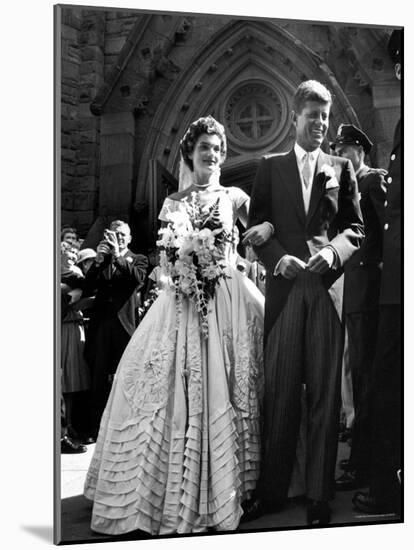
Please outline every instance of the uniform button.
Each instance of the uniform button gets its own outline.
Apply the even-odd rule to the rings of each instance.
[[[385,201],[384,203],[384,207],[387,207],[388,203],[388,201]]]
[[[388,177],[387,179],[387,183],[389,184],[392,183],[392,177]]]
[[[364,265],[364,263],[362,260],[359,265],[362,266]]]
[[[394,161],[396,157],[395,153],[394,155],[393,153],[390,158],[391,161]]]
[[[389,226],[389,224],[387,223],[385,223],[384,228],[384,230],[388,230]]]

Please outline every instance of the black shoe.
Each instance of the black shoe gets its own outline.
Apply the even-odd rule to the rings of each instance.
[[[82,436],[81,442],[85,445],[88,445],[96,443],[96,438],[95,438],[91,436]]]
[[[95,437],[91,434],[83,432],[82,432],[78,434],[78,438],[77,441],[84,445],[88,445],[96,443],[96,437]]]
[[[320,526],[329,524],[331,519],[331,510],[327,501],[318,501],[312,500],[308,501],[307,510],[307,521],[308,525],[313,526]]]
[[[255,499],[253,498],[249,500],[242,503],[242,507],[244,512],[241,518],[241,523],[244,523],[252,521],[260,517],[264,512],[262,502],[260,499]]]
[[[81,441],[81,437],[79,433],[71,426],[68,426],[67,429],[67,435],[72,441],[79,442]]]
[[[384,502],[380,502],[373,496],[369,492],[360,492],[355,493],[353,497],[352,502],[355,508],[360,512],[367,514],[376,514],[399,513],[396,506],[394,506],[390,503]]]
[[[61,453],[64,454],[70,454],[83,453],[87,451],[87,450],[86,446],[79,443],[75,442],[70,438],[66,435],[61,438]]]
[[[340,477],[335,480],[335,487],[337,491],[354,490],[360,488],[366,487],[369,483],[369,479],[368,475],[359,473],[353,469],[349,471],[345,471]]]
[[[241,504],[244,511],[243,517],[242,515],[241,519],[241,523],[244,523],[252,521],[266,514],[270,513],[274,513],[281,510],[284,504],[282,501],[264,501],[258,498],[253,498]]]
[[[356,476],[354,472],[350,471],[345,471],[340,477],[335,480],[335,489],[338,491],[354,490],[361,486],[361,484],[357,482]]]

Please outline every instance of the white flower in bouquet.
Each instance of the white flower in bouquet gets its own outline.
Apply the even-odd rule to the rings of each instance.
[[[178,258],[182,260],[186,258],[187,262],[189,257],[191,262],[192,262],[192,260],[191,256],[194,252],[194,240],[193,235],[188,235],[184,237],[183,236],[181,243],[180,247],[179,247],[177,252]]]
[[[192,261],[191,256],[189,256],[184,259],[177,259],[173,267],[174,273],[182,278],[192,278],[195,271],[195,267]],[[189,257],[189,261],[187,260]]]
[[[161,228],[159,231],[159,235],[161,238],[156,242],[157,246],[166,249],[173,247],[174,247],[175,235],[173,231],[172,231],[170,227],[164,227],[166,228]]]
[[[198,261],[200,266],[203,267],[207,266],[211,264],[213,260],[213,254],[211,250],[203,250],[197,253],[197,255]]]
[[[196,253],[204,250],[213,249],[215,246],[215,237],[209,228],[202,229],[194,235],[194,250]]]
[[[209,280],[213,280],[220,277],[222,273],[222,267],[219,265],[208,265],[202,269],[201,272],[202,276]]]
[[[183,245],[185,241],[185,237],[180,235],[172,239],[172,248],[180,249]]]
[[[181,277],[181,278],[179,282],[179,289],[183,294],[187,296],[191,296],[193,294],[194,290],[194,284],[196,284],[196,282],[195,278],[191,278]]]
[[[183,234],[187,232],[191,228],[191,224],[190,219],[186,210],[181,209],[174,212],[168,211],[166,217],[167,221],[171,223],[174,227],[174,229],[177,233],[181,233]]]

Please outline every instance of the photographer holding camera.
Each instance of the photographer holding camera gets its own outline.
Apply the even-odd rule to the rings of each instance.
[[[96,294],[94,306],[91,311],[86,343],[86,357],[90,366],[92,391],[91,408],[91,435],[96,438],[100,421],[111,387],[113,377],[123,352],[136,326],[137,290],[142,287],[145,281],[148,263],[147,258],[140,254],[135,254],[129,250],[128,246],[131,241],[131,233],[128,224],[119,220],[111,222],[110,228],[105,230],[103,238],[98,246],[95,261],[86,274],[85,287],[89,294]]]

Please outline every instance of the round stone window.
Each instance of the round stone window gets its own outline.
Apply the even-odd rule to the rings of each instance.
[[[282,130],[283,120],[283,115],[282,101],[273,89],[265,84],[259,83],[249,83],[241,86],[232,92],[226,104],[225,111],[225,117],[228,134],[228,137],[238,145],[244,148],[260,148],[266,145],[275,139],[276,135]]]

